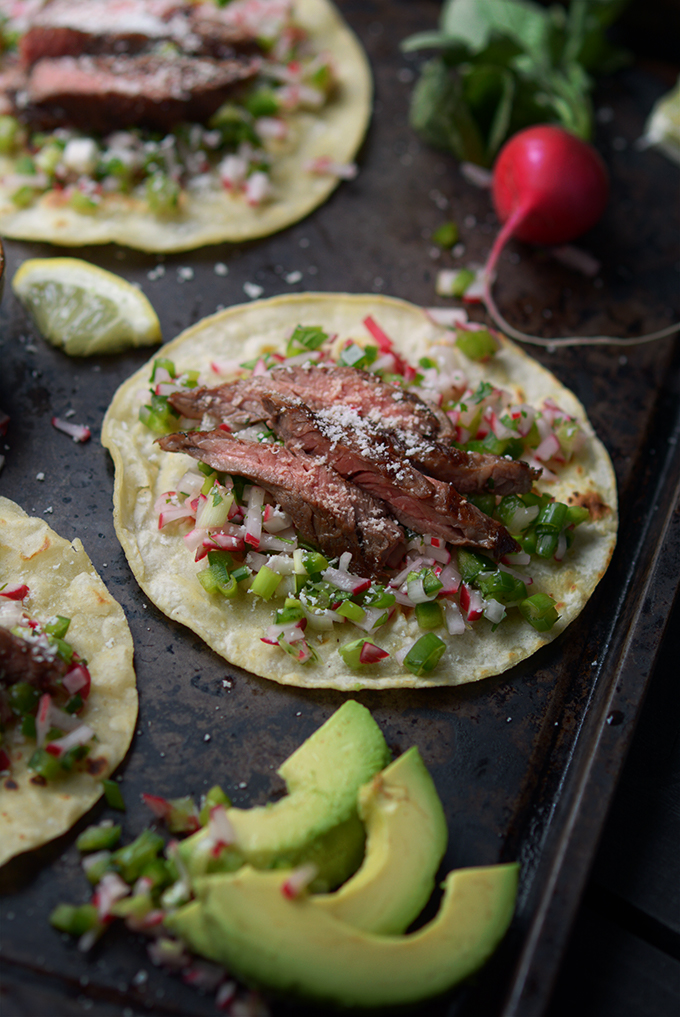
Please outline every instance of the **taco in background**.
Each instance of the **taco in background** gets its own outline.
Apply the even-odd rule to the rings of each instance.
[[[121,607],[110,595],[94,569],[79,540],[69,542],[52,531],[43,520],[29,517],[17,504],[0,497],[0,723],[3,735],[0,750],[0,864],[24,850],[32,849],[66,832],[102,795],[102,783],[122,760],[133,736],[137,710],[132,638]]]
[[[51,0],[37,9],[15,4],[5,22],[0,71],[0,232],[7,237],[75,246],[112,241],[149,252],[181,251],[224,241],[236,242],[268,235],[301,219],[327,198],[342,177],[354,175],[351,163],[364,136],[370,112],[372,86],[368,64],[360,45],[329,0],[235,0],[227,6],[211,0],[195,3],[190,0]]]
[[[580,612],[608,565],[616,539],[617,513],[614,469],[577,399],[555,377],[514,345],[485,331],[450,331],[419,307],[388,297],[302,293],[235,307],[201,321],[160,351],[160,356],[121,385],[104,420],[102,440],[115,462],[114,521],[133,572],[147,595],[170,617],[185,624],[233,664],[285,684],[344,689],[461,684],[504,671],[558,635]]]

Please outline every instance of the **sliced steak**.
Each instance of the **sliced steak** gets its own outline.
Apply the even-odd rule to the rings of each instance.
[[[384,502],[397,520],[418,533],[438,536],[454,544],[482,548],[491,552],[496,558],[520,548],[503,526],[482,512],[460,495],[452,485],[423,475],[405,459],[398,443],[387,433],[381,431],[351,407],[339,406],[313,412],[301,402],[270,395],[265,400],[271,426],[293,451],[319,457],[343,477]]]
[[[403,432],[398,436],[405,455],[417,468],[430,476],[452,484],[462,494],[468,494],[488,492],[496,495],[519,494],[530,491],[534,480],[539,478],[541,472],[525,463],[497,455],[463,451],[442,441],[436,441],[416,435]]]
[[[404,550],[404,534],[380,501],[346,481],[317,459],[296,453],[281,446],[242,441],[220,430],[209,432],[196,432],[172,434],[158,439],[158,443],[165,451],[186,453],[218,470],[244,477],[264,488],[292,518],[294,526],[303,539],[317,546],[329,557],[336,557],[348,550],[352,552],[354,570],[361,574],[376,576],[392,561],[400,558]]]
[[[7,688],[20,681],[29,683],[42,691],[56,692],[60,687],[56,682],[67,672],[67,665],[57,656],[47,652],[39,645],[15,635],[0,625],[0,686]]]
[[[257,49],[257,40],[250,25],[210,3],[190,4],[180,0],[52,0],[34,17],[19,46],[22,63],[28,68],[44,57],[132,54],[151,49],[161,43],[171,43],[185,54],[218,56],[233,55],[235,48]]]
[[[233,91],[234,86],[256,74],[260,65],[259,57],[246,57],[225,61],[177,56],[170,59],[150,54],[137,55],[65,57],[39,60],[33,67],[25,94],[24,111],[28,118],[78,127],[84,130],[104,133],[117,128],[124,129],[135,125],[167,130],[181,120],[206,121]]]
[[[267,395],[299,399],[316,412],[339,404],[351,407],[362,417],[399,442],[403,454],[419,470],[433,477],[451,484],[462,494],[489,492],[500,495],[528,492],[539,473],[526,464],[495,455],[461,451],[437,437],[423,432],[437,427],[437,417],[429,417],[434,411],[414,395],[412,401],[404,402],[401,397],[412,395],[393,386],[385,385],[365,372],[350,368],[326,368],[311,365],[303,367],[276,368],[269,374],[243,379],[216,387],[177,391],[169,397],[173,409],[189,419],[201,419],[207,414],[213,423],[223,422],[238,426],[264,421],[268,415],[265,403]],[[380,402],[381,410],[393,415],[385,423],[369,397],[376,394]],[[391,392],[389,403],[383,389]]]

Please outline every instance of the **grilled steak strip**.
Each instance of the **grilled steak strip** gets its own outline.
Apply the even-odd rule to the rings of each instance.
[[[276,368],[271,373],[227,383],[212,389],[204,388],[177,391],[168,398],[177,412],[190,419],[200,419],[207,413],[215,423],[220,421],[238,425],[267,420],[264,398],[269,394],[300,399],[313,410],[318,411],[340,404],[353,407],[360,415],[399,441],[403,453],[415,467],[430,476],[451,484],[462,494],[489,492],[500,495],[528,492],[539,473],[526,464],[495,455],[461,451],[437,437],[437,418],[426,404],[414,396],[413,401],[403,402],[401,398],[410,394],[394,386],[386,385],[365,372],[350,368],[325,368],[309,365],[305,367]],[[382,412],[388,414],[386,422],[382,417]]]
[[[57,656],[47,655],[44,648],[15,635],[0,625],[0,687],[8,688],[19,681],[29,683],[42,691],[54,692],[58,689],[57,682],[67,671],[67,665]]]
[[[20,39],[19,50],[23,65],[28,68],[44,57],[78,56],[84,54],[128,54],[142,51],[160,43],[170,42],[184,54],[220,56],[233,55],[234,47],[255,49],[256,40],[243,22],[213,4],[188,4],[182,0],[52,0],[34,16],[28,29]]]
[[[319,457],[344,478],[383,501],[398,521],[416,532],[438,536],[454,544],[483,548],[499,558],[504,554],[518,550],[519,546],[502,525],[483,513],[459,494],[452,485],[424,476],[405,459],[399,446],[389,434],[381,431],[348,406],[333,407],[314,413],[300,401],[269,395],[264,400],[271,426],[293,451]]]
[[[395,558],[399,559],[404,552],[404,533],[387,512],[383,504],[364,491],[347,482],[317,459],[295,453],[281,446],[242,441],[221,430],[209,432],[196,432],[172,434],[158,439],[158,443],[165,451],[186,453],[220,471],[242,476],[264,488],[291,517],[295,528],[304,540],[317,546],[329,557],[336,557],[348,550],[352,552],[354,569],[360,574],[376,576]]]
[[[206,121],[233,91],[235,85],[255,75],[260,67],[260,57],[246,57],[224,61],[178,56],[170,60],[154,54],[63,57],[56,59],[41,59],[34,65],[22,97],[22,114],[29,120],[49,124],[66,124],[86,130],[105,133],[116,128],[123,129],[138,126],[166,129],[183,120]]]

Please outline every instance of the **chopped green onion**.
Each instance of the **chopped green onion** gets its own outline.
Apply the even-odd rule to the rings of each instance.
[[[164,858],[158,857],[152,859],[144,865],[141,871],[141,876],[151,880],[152,884],[152,890],[161,889],[173,882],[175,877],[171,870],[168,862]]]
[[[99,203],[76,187],[70,192],[69,199],[69,204],[73,209],[81,214],[93,214],[97,212],[99,208]]]
[[[371,639],[367,637],[360,637],[341,646],[338,651],[348,667],[356,669],[362,666],[361,656],[364,645],[376,646],[375,642]]]
[[[77,849],[83,853],[95,852],[106,849],[110,849],[115,846],[120,838],[121,832],[121,825],[103,824],[93,825],[86,828],[78,837],[76,843]]]
[[[293,598],[287,598],[283,609],[277,609],[275,617],[275,624],[285,625],[296,622],[306,617],[300,601]]]
[[[557,550],[559,539],[559,535],[551,530],[542,534],[538,528],[536,530],[536,543],[535,552],[539,557],[547,559],[553,557]]]
[[[329,562],[323,555],[318,552],[308,552],[303,554],[303,563],[308,575],[314,575],[323,571],[329,567]]]
[[[35,717],[30,714],[26,714],[23,718],[21,724],[21,734],[32,740],[36,740],[37,736],[37,733]]]
[[[260,88],[249,96],[245,102],[246,108],[251,115],[256,118],[274,116],[279,110],[279,101],[272,90],[265,88]]]
[[[550,531],[559,533],[566,523],[568,506],[562,502],[553,501],[544,507],[540,512],[536,522],[538,533]]]
[[[349,343],[341,352],[337,361],[338,365],[364,369],[369,365],[377,358],[378,347],[370,345],[363,347],[355,343]]]
[[[475,280],[475,273],[468,269],[461,269],[451,278],[450,273],[442,289],[438,287],[438,291],[441,295],[461,298],[469,287]]]
[[[92,885],[96,885],[102,878],[106,872],[111,871],[111,851],[104,850],[98,853],[98,857],[88,865],[86,872],[86,876],[88,880]]]
[[[266,565],[262,565],[257,573],[250,588],[250,592],[260,597],[266,601],[271,599],[283,578],[281,574],[275,572]]]
[[[156,214],[171,214],[177,210],[181,190],[179,184],[171,177],[161,170],[157,170],[148,177],[145,182],[145,194],[150,210]]]
[[[23,185],[11,194],[11,201],[19,208],[26,208],[32,204],[36,196],[37,190],[35,187],[27,185]]]
[[[295,329],[288,342],[286,353],[287,356],[293,356],[308,350],[311,351],[318,349],[321,345],[329,339],[328,335],[320,326],[304,326],[298,325]]]
[[[537,593],[520,603],[519,609],[524,618],[538,631],[548,631],[555,623],[559,617],[556,607],[556,603],[549,595],[542,593]]]
[[[404,659],[404,665],[409,671],[418,676],[431,672],[436,666],[446,649],[446,645],[444,641],[432,632],[428,632],[419,638],[410,649]]]
[[[141,919],[153,909],[154,905],[150,893],[140,893],[132,896],[124,897],[113,902],[110,907],[110,913],[116,917],[123,918],[133,917],[139,919]]]
[[[120,787],[117,781],[110,779],[102,779],[102,784],[105,800],[110,807],[119,811],[127,811]]]
[[[67,664],[70,664],[72,660],[74,651],[72,646],[66,641],[54,635],[49,635],[48,640],[51,646],[55,647],[58,657]]]
[[[496,508],[496,497],[492,494],[474,494],[467,496],[468,500],[487,515],[492,516]]]

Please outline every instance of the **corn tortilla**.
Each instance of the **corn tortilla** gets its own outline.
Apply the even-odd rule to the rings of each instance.
[[[531,571],[536,588],[557,600],[560,619],[549,632],[538,632],[513,611],[494,632],[485,618],[457,637],[438,629],[448,648],[434,671],[418,678],[397,664],[393,654],[422,635],[414,618],[400,614],[375,636],[391,658],[368,668],[349,670],[337,650],[339,645],[362,634],[349,624],[310,639],[321,662],[299,665],[277,647],[261,643],[264,627],[273,621],[274,605],[246,595],[227,600],[207,593],[195,577],[201,567],[183,545],[181,524],[174,523],[159,531],[154,504],[160,494],[173,489],[192,461],[188,455],[162,452],[154,442],[155,435],[138,421],[139,408],[147,401],[151,361],[120,386],[105,417],[101,440],[111,453],[115,464],[114,519],[118,535],[136,579],[149,598],[169,617],[189,627],[227,660],[258,675],[289,685],[350,691],[365,688],[423,687],[466,683],[505,671],[559,635],[582,609],[607,568],[616,541],[617,503],[615,476],[609,456],[593,430],[578,399],[547,370],[505,338],[501,350],[487,363],[476,363],[459,354],[461,364],[473,389],[482,379],[513,393],[516,401],[539,405],[548,397],[581,423],[586,439],[583,449],[562,469],[557,483],[536,485],[564,502],[576,493],[602,507],[580,526],[563,563],[532,558]],[[452,343],[453,332],[436,325],[422,308],[385,296],[310,293],[277,297],[234,307],[203,320],[166,345],[158,355],[173,360],[179,372],[196,368],[209,377],[211,361],[250,360],[266,350],[280,349],[296,324],[319,325],[340,337],[369,338],[362,321],[370,314],[393,341],[396,349],[414,364],[436,343]]]

